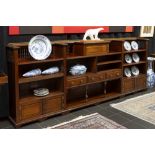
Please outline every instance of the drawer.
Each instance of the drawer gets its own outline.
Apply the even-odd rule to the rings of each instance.
[[[109,49],[109,45],[107,44],[99,44],[97,45],[86,45],[85,47],[85,51],[84,55],[90,56],[91,55],[100,55],[104,53],[108,53]]]
[[[91,82],[95,82],[105,80],[105,73],[98,73],[94,75],[94,74],[88,76],[88,82],[90,83]]]
[[[32,119],[33,118],[41,116],[42,112],[42,110],[41,101],[31,101],[31,102],[30,104],[28,100],[28,105],[27,103],[23,104],[21,104],[19,110],[20,116],[20,120]]]
[[[67,82],[67,87],[72,87],[80,85],[87,83],[87,78],[85,77],[79,77],[81,78],[68,79]]]
[[[112,70],[107,72],[106,73],[106,79],[111,79],[116,78],[121,76],[121,70]]]
[[[62,96],[58,96],[56,97],[48,98],[43,101],[43,114],[54,113],[59,111],[63,108],[62,107],[64,101],[64,97]]]

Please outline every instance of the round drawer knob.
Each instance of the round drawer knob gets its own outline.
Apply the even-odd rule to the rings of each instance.
[[[85,81],[83,80],[79,81],[82,83]]]
[[[90,79],[94,80],[96,78],[93,77]]]
[[[72,86],[74,83],[75,82],[71,82]]]

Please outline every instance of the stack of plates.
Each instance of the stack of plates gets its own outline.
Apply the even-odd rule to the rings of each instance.
[[[36,89],[33,91],[35,96],[41,96],[39,97],[44,96],[45,96],[49,94],[49,90],[46,88],[38,88],[40,89]]]
[[[85,74],[87,69],[86,66],[82,65],[76,65],[72,67],[71,67],[69,72],[73,75],[80,75]]]

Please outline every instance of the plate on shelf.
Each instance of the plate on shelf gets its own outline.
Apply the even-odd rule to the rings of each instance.
[[[132,57],[128,54],[126,54],[125,57],[125,62],[128,63],[132,63]]]
[[[22,76],[25,77],[31,77],[39,75],[41,75],[41,69],[37,68],[39,69],[34,69],[23,74]]]
[[[138,54],[137,53],[133,53],[132,56],[133,61],[136,63],[138,63],[140,60],[140,58]]]
[[[46,88],[38,88],[40,89],[36,89],[33,91],[35,96],[45,96],[49,94],[49,90]]]
[[[125,68],[124,71],[124,75],[127,77],[131,77],[131,70],[129,68]]]
[[[136,41],[132,41],[131,44],[132,49],[134,50],[138,50],[139,47],[137,42]]]
[[[51,74],[53,74],[59,72],[59,68],[57,67],[53,67],[49,68],[43,71],[42,74],[46,75]]]
[[[139,74],[139,70],[136,66],[132,66],[131,69],[131,71],[134,76],[138,76]]]
[[[126,42],[125,40],[124,45],[125,50],[130,51],[131,49],[131,45],[127,40]]]
[[[30,41],[28,45],[28,49],[31,56],[36,60],[44,60],[49,57],[52,51],[52,46],[50,41],[46,36],[40,35],[36,35],[38,36],[34,36]]]

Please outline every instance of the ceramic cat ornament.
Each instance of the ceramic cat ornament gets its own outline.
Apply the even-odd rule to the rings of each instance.
[[[104,30],[104,28],[98,28],[94,29],[88,29],[85,33],[83,39],[83,40],[87,40],[87,36],[88,37],[92,40],[100,40],[100,38],[98,38],[98,33],[102,30]]]

